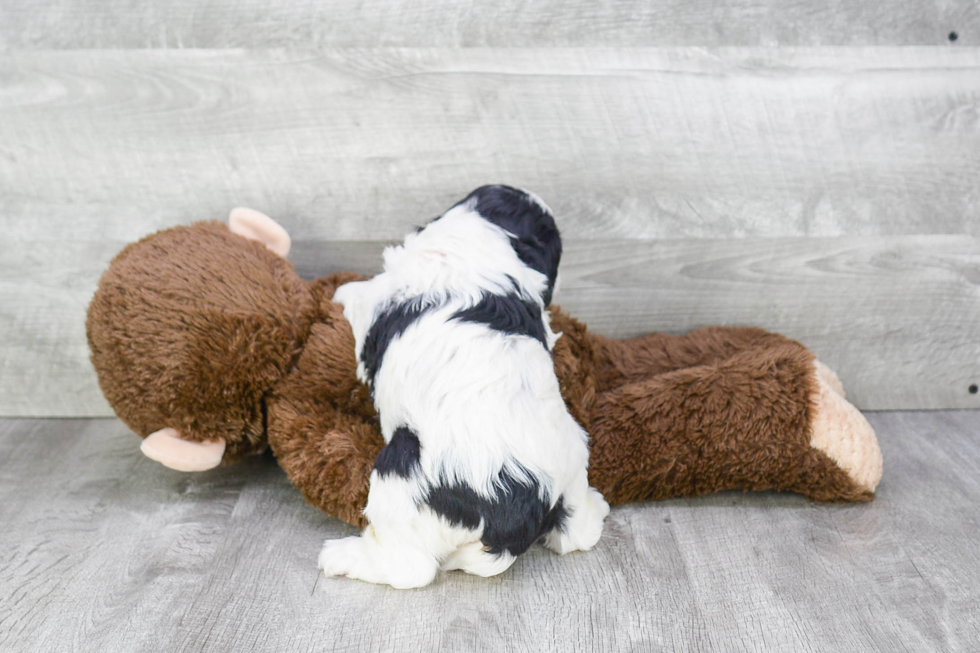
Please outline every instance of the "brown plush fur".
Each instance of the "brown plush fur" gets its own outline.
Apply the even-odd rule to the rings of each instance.
[[[270,444],[285,472],[308,501],[330,515],[361,526],[373,461],[383,445],[377,418],[367,388],[356,380],[353,336],[339,305],[330,301],[337,286],[360,277],[349,272],[310,282],[300,280],[288,262],[216,223],[203,223],[159,232],[122,250],[109,267],[89,308],[87,327],[92,356],[102,390],[119,417],[142,437],[169,425],[191,440],[225,439],[225,464]],[[590,481],[611,504],[681,496],[696,496],[727,489],[796,491],[814,500],[862,501],[872,498],[827,456],[809,445],[815,389],[812,354],[799,343],[760,329],[714,327],[679,336],[655,334],[621,342],[603,338],[554,307],[552,328],[563,333],[554,350],[555,369],[569,410],[591,435]]]
[[[87,331],[92,361],[99,375],[100,387],[118,416],[142,438],[165,426],[176,428],[188,440],[224,439],[227,444],[224,461],[232,461],[266,443],[263,397],[287,372],[300,351],[315,318],[314,301],[309,286],[296,276],[293,266],[259,244],[231,233],[224,224],[213,222],[166,230],[127,246],[114,260],[103,277],[88,312]]]
[[[710,327],[681,336],[651,335],[623,342],[594,338],[601,392],[587,424],[593,441],[589,476],[611,504],[641,499],[662,499],[674,496],[697,496],[727,489],[764,490],[791,490],[815,500],[865,501],[874,495],[859,486],[828,456],[810,446],[811,398],[816,392],[812,353],[799,343],[761,329]]]

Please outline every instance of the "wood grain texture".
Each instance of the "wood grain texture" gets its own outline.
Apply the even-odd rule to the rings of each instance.
[[[937,408],[980,408],[980,396],[969,393],[969,386],[980,382],[980,239],[968,236],[916,236],[912,237],[812,238],[752,240],[642,241],[571,243],[561,269],[561,289],[554,299],[572,315],[582,316],[597,332],[622,338],[650,331],[682,332],[713,324],[758,325],[800,340],[841,376],[851,402],[864,409]]]
[[[668,0],[657,2],[592,2],[588,0],[522,2],[518,0],[428,0],[423,3],[406,0],[323,0],[303,3],[254,0],[239,2],[224,0],[157,2],[150,0],[3,0],[0,4],[0,44],[13,48],[185,48],[407,46],[411,47],[640,46],[687,45],[706,46],[879,45],[946,45],[950,31],[958,32],[957,46],[980,44],[980,10],[972,0],[851,2],[844,0],[728,0],[722,4],[698,0]]]
[[[976,330],[980,320],[980,240],[967,236],[906,236],[882,238],[823,238],[657,241],[568,241],[555,302],[602,334],[623,338],[650,331],[683,332],[709,324],[754,324],[785,333],[809,346],[840,375],[853,403],[863,409],[980,408],[980,395],[969,394],[968,386],[980,382],[980,342]],[[85,343],[84,314],[101,272],[124,243],[42,242],[27,248],[0,242],[0,328],[6,335],[0,343],[0,416],[101,416],[112,415],[98,388]],[[301,275],[308,279],[345,269],[372,274],[379,270],[383,242],[296,242],[291,257]]]
[[[485,49],[336,49],[317,54],[291,51],[161,51],[19,52],[0,58],[0,217],[5,234],[16,241],[109,239],[127,242],[164,226],[227,214],[229,206],[251,205],[289,224],[296,240],[380,240],[401,238],[411,227],[433,217],[478,185],[500,181],[533,189],[554,207],[567,238],[701,238],[980,233],[980,49],[884,48],[759,49]]]
[[[167,470],[139,455],[137,439],[115,420],[0,420],[0,589],[0,649],[7,651],[368,651],[681,651],[969,651],[980,638],[980,600],[975,590],[980,580],[980,469],[980,411],[870,414],[885,457],[885,475],[874,503],[848,506],[812,504],[795,495],[726,493],[700,499],[631,505],[615,509],[594,552],[559,557],[536,546],[502,576],[482,580],[457,572],[442,575],[427,589],[404,592],[318,575],[314,561],[323,540],[353,532],[304,504],[270,457],[255,457],[236,466],[190,476]]]
[[[227,215],[230,206],[247,205],[267,211],[287,226],[298,246],[300,269],[311,274],[336,269],[376,270],[380,242],[400,238],[482,183],[500,181],[534,189],[553,206],[570,249],[564,266],[566,307],[601,332],[619,336],[651,330],[683,331],[709,323],[756,323],[800,339],[840,372],[856,403],[865,408],[975,408],[966,387],[977,380],[977,237],[980,231],[980,49],[891,48],[423,49],[374,48],[313,51],[21,51],[0,57],[0,322],[6,336],[0,343],[0,415],[52,416],[109,414],[86,358],[83,314],[100,273],[120,246],[165,226]]]

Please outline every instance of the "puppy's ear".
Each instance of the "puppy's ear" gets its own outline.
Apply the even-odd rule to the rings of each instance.
[[[550,304],[562,252],[561,238],[550,208],[536,195],[528,191],[501,185],[482,186],[474,191],[462,202],[467,203],[486,220],[499,226],[512,235],[511,245],[524,264],[544,274],[549,281],[543,300],[546,305]]]
[[[232,232],[263,244],[271,251],[283,257],[287,257],[291,244],[291,239],[284,228],[268,216],[253,209],[240,207],[232,210],[229,217],[229,228]]]

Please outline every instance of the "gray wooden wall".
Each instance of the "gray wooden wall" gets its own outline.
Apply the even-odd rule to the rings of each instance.
[[[567,244],[559,303],[600,332],[621,337],[655,329],[680,332],[705,324],[757,324],[799,338],[839,372],[855,403],[864,409],[980,407],[980,396],[967,390],[980,379],[980,7],[976,0],[849,2],[841,0],[666,0],[662,2],[378,0],[359,2],[80,0],[0,0],[0,416],[110,415],[88,363],[83,327],[85,306],[106,263],[125,243],[165,226],[223,216],[235,205],[253,206],[277,218],[294,236],[297,267],[308,276],[339,269],[376,270],[381,245],[440,212],[476,185],[498,181],[535,189],[555,209]]]

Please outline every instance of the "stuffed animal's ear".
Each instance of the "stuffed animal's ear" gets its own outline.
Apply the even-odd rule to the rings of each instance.
[[[283,257],[288,254],[291,243],[290,237],[284,228],[268,216],[253,209],[240,207],[232,210],[229,217],[229,227],[232,232],[242,236],[262,243],[271,251]]]
[[[172,469],[189,472],[194,471],[204,471],[216,467],[220,464],[225,448],[225,442],[221,440],[214,440],[203,442],[193,442],[183,439],[174,428],[165,428],[155,432],[144,439],[141,445],[141,451],[148,457],[159,462]]]

